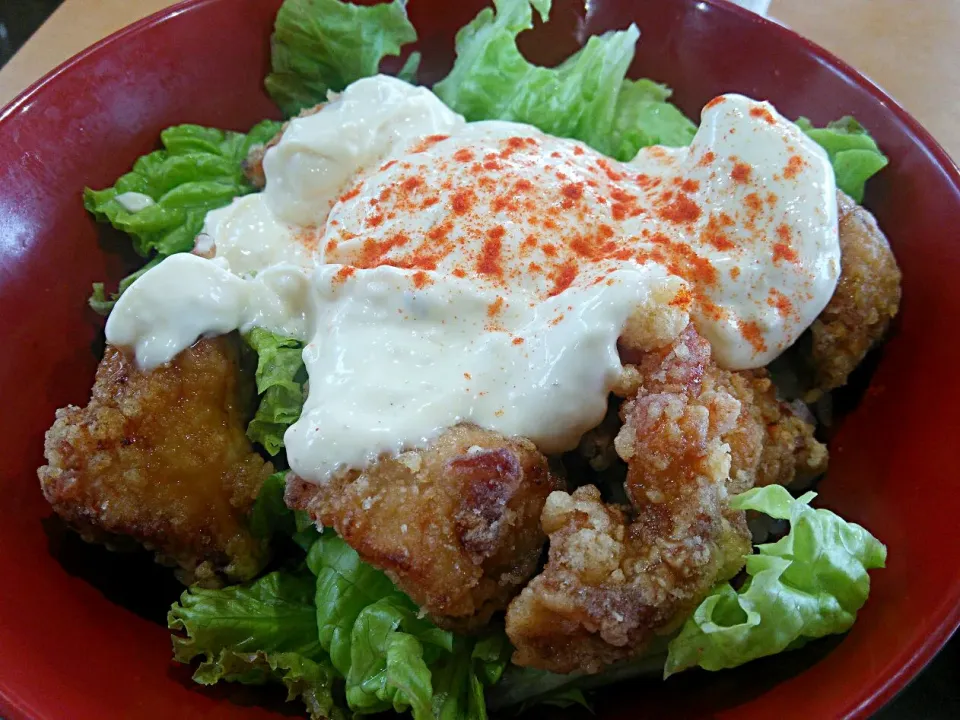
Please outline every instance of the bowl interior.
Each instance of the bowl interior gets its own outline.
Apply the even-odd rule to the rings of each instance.
[[[261,695],[238,686],[201,690],[189,681],[189,670],[172,665],[163,611],[180,590],[142,556],[118,557],[84,545],[51,518],[36,481],[44,434],[59,406],[85,403],[102,346],[102,321],[85,306],[92,281],[120,278],[132,260],[121,239],[99,230],[82,208],[81,189],[109,185],[140,155],[154,148],[161,128],[186,121],[241,130],[277,112],[263,91],[272,21],[280,0],[197,0],[143,21],[70,61],[0,113],[0,337],[5,339],[0,371],[6,401],[1,423],[0,577],[0,712],[13,718],[202,717],[263,718],[293,712],[258,706]],[[960,244],[952,221],[960,217],[960,173],[923,130],[889,99],[860,76],[788,31],[723,3],[682,0],[599,0],[555,3],[552,24],[522,37],[521,47],[535,61],[551,64],[571,53],[587,35],[637,22],[642,33],[633,72],[674,86],[676,102],[692,117],[714,95],[731,90],[771,101],[787,116],[805,115],[820,123],[851,112],[868,127],[892,163],[870,184],[866,201],[890,238],[904,273],[902,313],[892,338],[871,364],[876,369],[854,410],[844,417],[831,441],[832,465],[818,502],[870,528],[889,548],[888,569],[874,574],[874,592],[850,634],[724,674],[694,673],[643,685],[643,703],[636,702],[636,684],[606,693],[598,700],[598,717],[657,717],[667,710],[682,717],[844,716],[869,712],[894,694],[931,656],[960,621],[960,537],[951,526],[960,509],[953,465],[960,381],[944,363],[960,349],[951,321],[960,315]],[[419,0],[409,6],[424,55],[425,81],[442,76],[452,59],[453,33],[486,3]]]

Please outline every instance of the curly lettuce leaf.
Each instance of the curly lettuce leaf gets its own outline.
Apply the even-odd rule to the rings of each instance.
[[[406,14],[406,0],[396,0],[369,6],[361,6],[339,0],[286,0],[278,12],[271,41],[271,71],[264,81],[267,91],[287,116],[294,116],[301,110],[326,101],[328,92],[341,90],[356,80],[376,74],[385,56],[399,56],[402,46],[416,40],[416,32]],[[413,79],[419,59],[417,55],[408,60],[401,73],[403,77]]]
[[[286,481],[286,471],[280,471],[268,477],[261,487],[250,513],[249,524],[250,530],[259,537],[269,539],[276,535],[294,536],[297,531],[294,511],[288,508],[284,501],[284,496]]]
[[[218,656],[217,661],[203,675],[195,674],[193,679],[200,684],[211,685],[219,681],[236,682],[248,685],[281,684],[287,689],[287,702],[299,700],[304,704],[311,720],[347,720],[349,714],[343,711],[335,702],[332,690],[337,680],[328,662],[317,662],[293,652],[253,653],[239,653],[224,649]]]
[[[336,668],[345,676],[349,671],[351,660],[352,629],[362,610],[383,598],[399,592],[386,575],[360,560],[359,555],[341,539],[328,530],[315,542],[307,556],[307,565],[316,577],[316,608],[318,629],[321,644],[330,655]]]
[[[108,294],[102,283],[95,284],[89,305],[100,314],[108,314],[116,300],[135,279],[169,255],[191,250],[208,211],[226,205],[234,198],[254,190],[243,175],[242,164],[252,146],[267,142],[280,129],[280,123],[268,120],[258,124],[246,134],[186,124],[168,128],[161,133],[163,148],[138,158],[130,172],[120,177],[112,187],[100,190],[84,189],[84,205],[99,222],[105,222],[130,235],[136,252],[145,257],[154,256],[147,265],[123,279],[116,293]]]
[[[814,492],[795,500],[784,487],[774,485],[754,489],[733,498],[730,504],[737,509],[761,511],[777,519],[790,520],[791,532],[775,543],[757,546],[757,553],[746,558],[747,582],[737,591],[728,582],[715,588],[688,619],[678,636],[670,642],[664,673],[665,677],[696,665],[711,671],[732,667],[795,647],[809,640],[849,630],[867,599],[871,582],[867,570],[884,567],[887,549],[863,527],[846,521],[828,510],[808,507]]]
[[[279,471],[266,479],[260,489],[250,514],[249,525],[252,532],[259,537],[268,540],[278,537],[287,537],[294,541],[304,552],[308,552],[314,543],[320,536],[313,521],[305,511],[291,510],[286,504],[284,499],[287,471]]]
[[[234,652],[292,652],[310,658],[322,658],[324,654],[317,633],[316,614],[313,602],[316,580],[307,572],[296,573],[277,571],[266,575],[251,584],[230,586],[222,589],[189,588],[167,614],[170,629],[185,631],[186,636],[174,636],[175,658],[180,662],[189,662],[201,654],[207,659],[198,672],[205,673],[207,665],[222,649],[227,648]]]
[[[616,139],[617,145],[611,148],[608,154],[619,159],[632,159],[640,148],[656,145],[680,147],[690,144],[696,132],[696,125],[690,120],[674,105],[667,102],[673,92],[667,86],[644,78],[635,81],[625,80],[618,98],[614,118],[612,138]]]
[[[345,692],[350,709],[363,715],[391,710],[397,712],[411,711],[416,720],[432,718],[465,718],[481,720],[487,717],[483,689],[498,680],[509,658],[510,649],[504,634],[500,632],[477,640],[456,636],[421,617],[418,607],[381,572],[361,561],[357,553],[331,531],[327,530],[313,544],[308,554],[307,565],[317,576],[315,601],[320,642],[331,658],[333,665],[346,681]]]
[[[246,343],[258,354],[258,366],[256,372],[257,390],[261,397],[257,412],[247,427],[247,435],[251,441],[261,444],[271,455],[276,455],[284,446],[283,437],[287,428],[299,419],[305,398],[306,369],[302,356],[304,344],[296,339],[284,337],[256,327],[245,336]]]
[[[795,122],[808,136],[824,148],[827,152],[835,171],[837,186],[857,202],[862,202],[866,181],[888,164],[888,159],[880,150],[865,128],[851,116],[846,116],[838,120],[833,121],[823,128],[815,128],[807,118],[801,117]]]
[[[85,206],[97,219],[130,234],[136,251],[145,257],[152,252],[167,255],[192,249],[195,236],[201,229],[206,212],[229,203],[234,197],[253,191],[243,174],[241,164],[252,146],[268,141],[279,128],[279,122],[264,121],[245,134],[192,125],[181,125],[168,128],[161,133],[162,149],[138,158],[131,172],[120,177],[113,187],[102,190],[86,189],[84,195]]]
[[[504,633],[500,632],[476,640],[460,637],[454,637],[452,657],[444,663],[438,663],[433,675],[433,716],[438,720],[485,720],[487,716],[485,690],[499,681],[509,661],[512,649]]]
[[[470,653],[473,668],[477,676],[484,685],[491,686],[499,681],[509,662],[513,649],[504,633],[493,633],[477,640]]]
[[[291,511],[283,505],[284,473],[280,472],[265,480],[251,514],[251,529],[264,538],[287,533],[306,551],[306,569],[272,572],[254,583],[215,590],[192,587],[168,613],[168,627],[180,632],[173,637],[175,660],[185,663],[201,659],[193,678],[204,685],[223,680],[257,685],[269,682],[286,684],[290,698],[301,697],[314,717],[338,717],[337,713],[372,714],[388,711],[411,712],[415,720],[487,720],[485,689],[497,683],[506,668],[512,650],[502,629],[479,638],[457,636],[421,616],[420,609],[380,571],[363,562],[357,553],[329,528],[319,534],[306,514]],[[339,711],[333,701],[342,698]]]
[[[346,692],[348,704],[354,711],[370,714],[391,710],[400,713],[410,709],[415,718],[429,718],[431,714],[432,693],[431,675],[424,657],[424,645],[411,630],[410,624],[417,624],[416,609],[394,594],[389,595],[364,608],[358,615],[351,632],[350,666],[346,674]]]
[[[547,21],[551,0],[494,0],[495,8],[486,8],[456,35],[456,61],[449,75],[434,86],[434,92],[449,106],[472,121],[495,119],[528,123],[556,136],[578,139],[608,155],[623,160],[631,159],[641,147],[654,144],[677,146],[689,144],[695,133],[695,125],[667,100],[671,90],[650,80],[626,80],[639,32],[636,27],[589,38],[585,46],[554,69],[537,66],[524,59],[515,42],[520,32],[532,28],[533,10]]]
[[[418,608],[381,572],[361,561],[356,552],[334,533],[327,531],[313,544],[308,554],[307,565],[317,577],[315,601],[320,642],[330,655],[334,666],[345,677],[347,701],[352,710],[364,713],[412,710],[415,718],[429,717],[432,700],[431,674],[424,656],[424,644],[445,649],[452,649],[452,634],[418,617]],[[430,652],[429,659],[436,659],[437,652]]]
[[[186,663],[202,658],[192,678],[200,684],[211,685],[221,680],[253,685],[278,682],[286,686],[289,700],[299,699],[304,702],[312,718],[346,717],[336,708],[333,691],[337,675],[317,638],[315,610],[313,606],[314,578],[308,573],[273,572],[250,584],[214,590],[195,588],[186,591],[168,613],[168,627],[181,633],[173,636],[174,657],[177,662]]]

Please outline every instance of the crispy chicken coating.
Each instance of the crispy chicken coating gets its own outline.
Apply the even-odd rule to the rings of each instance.
[[[549,563],[508,607],[507,632],[515,647],[514,663],[558,672],[598,672],[604,665],[639,654],[655,635],[669,632],[685,618],[715,583],[738,573],[751,546],[744,514],[727,507],[731,453],[722,437],[736,428],[742,405],[721,383],[704,382],[716,370],[710,359],[710,347],[690,326],[667,348],[643,355],[637,367],[644,385],[621,409],[624,424],[615,441],[617,452],[629,464],[625,488],[632,507],[624,508],[604,504],[596,487],[584,486],[572,493],[552,492],[545,506],[541,522],[550,539]]]
[[[733,428],[722,434],[722,441],[730,446],[731,463],[729,489],[735,494],[753,487],[774,484],[789,485],[796,480],[810,479],[825,473],[828,460],[828,448],[814,437],[815,426],[805,418],[810,415],[803,404],[789,404],[778,399],[776,388],[765,370],[729,372],[714,368],[704,375],[705,389],[725,391],[741,403],[741,409]]]
[[[116,347],[108,347],[97,372],[90,402],[84,409],[72,405],[57,411],[55,422],[46,435],[45,452],[48,464],[37,470],[43,492],[55,511],[89,541],[121,546],[130,539],[156,552],[157,561],[177,566],[181,580],[210,586],[252,578],[268,559],[266,542],[252,535],[245,522],[264,479],[273,469],[254,451],[244,432],[255,394],[252,376],[241,368],[239,342],[236,335],[201,340],[167,364],[145,373],[137,368],[132,358]]]
[[[320,486],[292,478],[287,487],[287,504],[306,511],[322,525],[333,527],[368,563],[384,570],[402,590],[438,620],[454,621],[463,626],[485,622],[493,612],[503,608],[536,569],[546,537],[538,522],[547,495],[563,485],[549,470],[546,458],[527,440],[511,439],[473,426],[461,425],[446,431],[426,449],[378,461],[363,472],[351,472]]]
[[[828,459],[827,447],[814,438],[815,427],[803,403],[787,403],[778,398],[777,389],[765,369],[732,372],[720,369],[710,362],[701,379],[705,390],[726,392],[741,403],[741,411],[732,427],[722,435],[722,441],[731,447],[731,492],[738,493],[755,485],[790,484],[795,480],[815,477],[825,472]],[[614,392],[624,397],[634,396],[661,370],[656,364],[657,354],[621,348],[625,360],[624,377]],[[580,448],[594,466],[610,464],[611,447],[608,441],[617,431],[606,422],[585,436]]]
[[[901,273],[885,236],[879,228],[872,214],[840,191],[838,195],[841,259],[841,275],[836,289],[829,303],[811,327],[812,339],[811,359],[814,370],[816,388],[826,391],[845,385],[849,375],[874,345],[881,339],[898,310],[901,296]]]

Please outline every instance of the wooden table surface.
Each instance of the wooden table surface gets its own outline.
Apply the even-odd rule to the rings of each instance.
[[[836,54],[875,80],[914,115],[955,158],[960,158],[960,74],[956,67],[960,54],[956,49],[956,39],[960,34],[960,0],[773,0],[769,14]],[[170,0],[66,0],[49,19],[0,72],[0,107],[53,67],[104,36],[152,12],[174,3]]]

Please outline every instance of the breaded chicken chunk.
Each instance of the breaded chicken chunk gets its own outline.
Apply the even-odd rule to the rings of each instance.
[[[814,437],[815,426],[806,419],[808,413],[802,404],[789,404],[778,399],[775,386],[765,370],[729,372],[714,368],[704,375],[704,389],[725,391],[741,403],[741,411],[733,427],[722,435],[722,441],[729,445],[731,454],[730,491],[735,494],[756,486],[774,484],[789,485],[796,480],[808,480],[823,474],[827,469],[828,455],[827,447]]]
[[[625,487],[631,506],[623,508],[605,504],[595,486],[582,486],[572,494],[553,492],[548,499],[541,520],[550,540],[548,564],[508,607],[507,632],[516,649],[513,661],[518,664],[564,673],[574,671],[597,672],[607,664],[637,655],[656,635],[669,632],[689,614],[715,583],[737,574],[752,546],[743,512],[729,509],[731,450],[722,438],[736,428],[743,404],[720,383],[704,381],[716,370],[711,361],[709,344],[689,326],[668,348],[646,354],[637,366],[644,385],[620,409],[624,423],[615,441],[617,452],[629,465]]]
[[[738,371],[725,371],[711,363],[701,379],[705,390],[720,390],[729,394],[741,403],[741,410],[733,426],[722,435],[722,441],[731,447],[731,492],[738,493],[755,485],[762,486],[772,484],[790,485],[794,480],[814,478],[827,471],[828,449],[814,437],[815,428],[804,405],[787,403],[778,398],[777,391],[766,370]],[[635,395],[659,370],[657,353],[638,353],[633,350],[622,353],[634,363],[625,366],[624,373],[625,378],[614,391],[626,398]],[[606,422],[586,435],[581,448],[594,466],[609,466],[614,449],[611,440],[620,427]],[[596,457],[602,449],[606,456]]]
[[[57,411],[55,423],[46,435],[45,452],[48,464],[38,470],[43,493],[56,512],[90,541],[121,545],[127,537],[156,552],[158,561],[177,566],[182,580],[210,586],[252,578],[268,559],[266,543],[249,532],[247,517],[263,481],[273,470],[253,449],[244,432],[255,393],[252,376],[241,369],[237,335],[201,340],[165,365],[148,372],[138,370],[132,357],[115,347],[108,347],[96,375],[91,398],[86,408],[70,406]]]
[[[385,571],[402,590],[439,621],[456,622],[462,627],[485,622],[493,612],[504,607],[536,569],[546,537],[540,527],[540,516],[547,495],[563,486],[549,470],[546,458],[529,442],[463,424],[446,431],[426,449],[378,461],[363,472],[351,472],[319,486],[292,477],[287,487],[287,504],[308,511],[315,520],[334,529],[367,562]]]
[[[816,387],[825,392],[845,384],[849,375],[874,345],[881,339],[898,310],[901,296],[901,273],[885,236],[879,228],[873,215],[841,191],[838,195],[841,260],[841,273],[837,287],[829,303],[812,325],[812,360]]]

